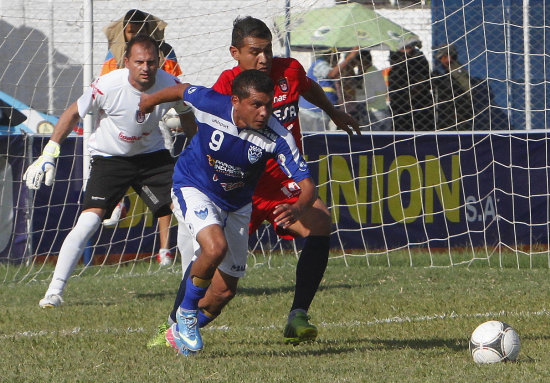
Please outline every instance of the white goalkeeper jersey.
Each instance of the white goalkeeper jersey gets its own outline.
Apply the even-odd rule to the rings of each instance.
[[[128,69],[119,69],[97,78],[77,101],[79,115],[83,118],[90,110],[94,115],[93,130],[88,142],[88,149],[91,155],[108,156],[131,156],[165,149],[164,139],[159,127],[159,121],[166,112],[181,101],[157,105],[152,113],[146,114],[140,112],[138,106],[140,99],[141,92],[132,86],[128,80],[129,74]],[[180,83],[178,79],[164,71],[159,69],[156,74],[155,84],[145,93],[152,93],[159,90]]]

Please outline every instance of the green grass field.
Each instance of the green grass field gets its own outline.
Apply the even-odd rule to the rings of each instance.
[[[331,259],[321,288],[310,310],[312,321],[320,328],[317,342],[295,347],[283,344],[282,329],[292,300],[296,259],[290,256],[276,256],[268,262],[250,267],[241,283],[238,295],[212,325],[202,330],[205,347],[202,353],[187,358],[166,347],[149,350],[144,346],[170,310],[180,277],[177,267],[171,271],[150,272],[148,263],[138,264],[131,273],[102,271],[98,276],[92,271],[71,279],[64,297],[67,304],[58,309],[40,309],[37,304],[47,286],[46,282],[4,284],[1,289],[2,314],[0,318],[0,366],[2,382],[421,382],[550,382],[550,271],[543,267],[530,269],[500,268],[483,263],[469,267],[440,268],[367,266],[363,258]],[[523,342],[519,362],[480,366],[474,363],[468,351],[469,336],[477,325],[492,318],[505,321],[517,330]]]

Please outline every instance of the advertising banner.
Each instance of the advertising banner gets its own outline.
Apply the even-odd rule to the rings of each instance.
[[[548,244],[549,214],[548,134],[544,132],[508,134],[378,134],[349,137],[344,134],[312,135],[304,137],[304,147],[319,190],[319,195],[330,208],[338,238],[333,238],[332,244],[342,243],[344,248],[390,249],[410,245],[440,247],[493,245],[500,243],[512,246],[536,243]]]
[[[548,243],[550,202],[549,147],[548,133],[541,131],[507,134],[465,133],[461,134],[429,133],[419,135],[382,133],[351,137],[338,133],[305,135],[304,149],[321,198],[328,204],[331,213],[333,226],[332,246],[350,249],[393,249],[405,246],[439,248],[494,245],[500,244],[513,247]],[[2,162],[2,207],[1,212],[0,259],[18,261],[23,259],[27,243],[33,249],[32,254],[41,257],[57,254],[65,237],[76,222],[81,206],[82,188],[81,137],[69,137],[63,144],[57,167],[56,181],[52,187],[43,186],[38,191],[29,193],[21,180],[25,165],[26,141],[30,144],[35,159],[40,153],[47,139],[39,137],[0,136],[3,149],[9,154]],[[155,219],[138,196],[130,190],[125,198],[129,216],[114,227],[101,227],[88,244],[94,247],[94,263],[101,262],[108,253],[111,260],[141,258],[158,250]],[[32,235],[27,235],[26,219],[32,213]],[[172,227],[171,245],[175,247],[176,227]],[[268,234],[263,240],[273,241],[276,236]],[[253,235],[250,242],[253,247],[258,236]]]
[[[0,153],[4,153],[0,157],[0,261],[7,260],[15,262],[21,262],[25,255],[25,249],[27,242],[27,229],[26,225],[27,209],[27,198],[26,194],[27,190],[20,181],[25,162],[25,138],[21,135],[0,135]]]

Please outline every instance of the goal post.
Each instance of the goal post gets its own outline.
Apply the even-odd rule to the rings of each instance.
[[[62,147],[55,184],[31,193],[22,182],[23,171],[40,153],[59,115],[71,104],[99,73],[108,50],[103,28],[133,7],[153,14],[166,22],[165,39],[173,48],[183,72],[181,80],[210,87],[222,71],[237,65],[229,53],[232,23],[237,16],[250,15],[264,20],[272,29],[274,55],[295,57],[335,98],[337,107],[353,115],[361,124],[362,136],[350,136],[334,130],[334,124],[320,116],[321,129],[314,129],[310,119],[319,117],[313,108],[300,105],[304,151],[318,187],[319,197],[325,201],[332,215],[331,257],[364,257],[368,265],[448,267],[484,261],[493,265],[517,267],[549,267],[550,189],[547,118],[550,95],[546,67],[550,43],[548,36],[550,17],[543,0],[513,0],[350,1],[312,0],[165,2],[152,8],[149,2],[42,0],[14,0],[9,9],[1,4],[0,39],[0,166],[1,186],[0,281],[47,280],[63,239],[76,221],[88,168],[81,130],[70,135]],[[138,261],[151,261],[151,272],[160,270],[152,258],[159,245],[155,219],[132,190],[125,196],[129,215],[116,226],[101,228],[89,244],[90,259],[80,265],[77,274],[90,269],[100,272],[113,263],[117,270],[132,270],[119,266]],[[251,236],[250,253],[254,263],[280,251],[300,252],[301,241],[281,241],[267,224]],[[314,71],[317,60],[325,60],[331,67],[344,63],[336,76],[326,78]],[[176,154],[183,145],[183,137],[175,136]],[[175,250],[176,226],[173,219],[171,246]]]

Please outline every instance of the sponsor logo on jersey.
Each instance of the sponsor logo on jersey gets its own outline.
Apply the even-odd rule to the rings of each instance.
[[[273,103],[274,104],[278,103],[279,102],[285,101],[287,98],[287,94],[282,94],[284,95],[274,96]]]
[[[135,117],[137,122],[139,123],[143,123],[145,120],[145,113],[142,112],[138,110],[137,109]]]
[[[278,85],[281,91],[283,92],[287,92],[289,89],[288,83],[286,78],[282,78],[278,80]]]
[[[197,89],[197,88],[193,86],[194,87],[190,87],[188,90],[188,94],[190,94],[194,93]]]
[[[248,150],[248,159],[251,164],[253,164],[257,162],[261,157],[262,155],[262,149],[259,147],[255,145],[250,145],[249,149]]]
[[[283,125],[294,120],[298,117],[298,110],[299,110],[297,101],[292,103],[288,103],[281,106],[273,109],[273,113],[276,117]]]
[[[235,189],[240,188],[245,186],[244,182],[240,181],[236,182],[228,183],[220,183],[220,184],[224,190],[225,191],[230,191]]]
[[[214,168],[214,170],[222,174],[238,178],[245,178],[245,174],[240,167],[225,163],[225,162],[218,160],[207,154],[208,161],[210,166]]]
[[[229,130],[229,125],[224,123],[218,119],[217,118],[213,118],[212,121],[212,123],[214,123],[218,125],[227,130],[228,128]]]
[[[143,136],[127,136],[120,132],[118,136],[119,139],[123,141],[133,143],[133,142],[141,140]]]
[[[305,161],[300,161],[299,164],[299,170],[302,171],[307,171],[307,163],[306,165]]]
[[[204,220],[207,218],[208,214],[208,207],[203,205],[195,209],[194,208],[194,213],[199,219]]]

